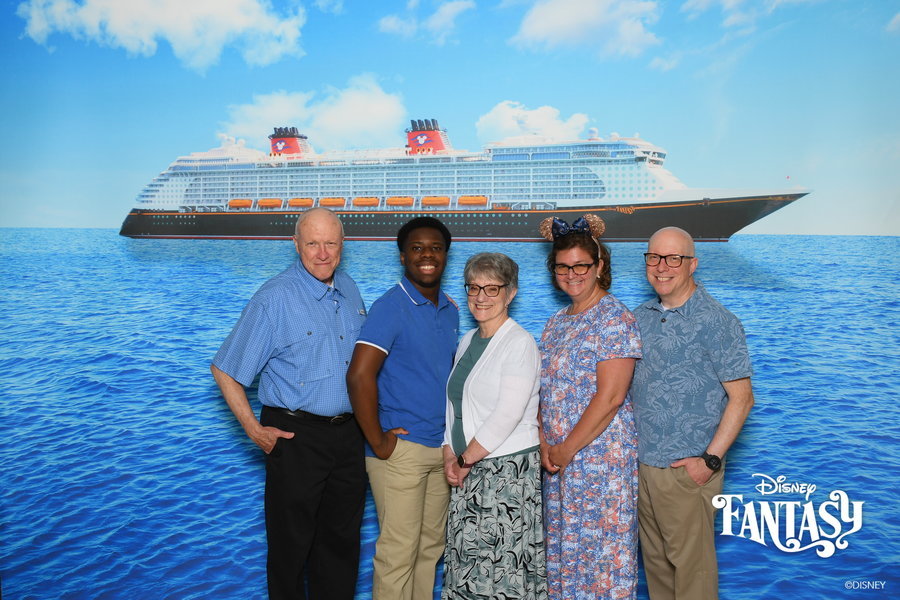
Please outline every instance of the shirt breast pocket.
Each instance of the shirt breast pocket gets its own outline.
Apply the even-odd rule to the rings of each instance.
[[[290,366],[291,378],[300,384],[313,382],[330,377],[334,374],[336,358],[332,350],[328,332],[324,328],[307,324],[306,326],[299,328],[291,342],[287,345],[282,353],[286,361]]]

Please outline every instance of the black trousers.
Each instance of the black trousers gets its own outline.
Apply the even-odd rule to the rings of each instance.
[[[354,418],[337,425],[294,417],[264,405],[260,420],[261,424],[296,433],[292,439],[281,438],[266,459],[265,515],[268,546],[267,570],[269,598],[275,600],[351,600],[355,595],[360,549],[360,529],[364,509],[366,477],[362,434]]]

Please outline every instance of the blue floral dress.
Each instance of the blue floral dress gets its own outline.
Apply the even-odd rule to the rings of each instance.
[[[544,473],[543,491],[548,591],[550,600],[635,599],[637,583],[637,442],[630,396],[625,401],[603,433],[579,452],[561,474]],[[612,295],[606,295],[596,305],[577,315],[567,315],[563,309],[549,319],[542,334],[541,415],[544,437],[551,446],[561,443],[580,419],[597,389],[597,362],[614,358],[641,358],[640,334],[632,313]]]

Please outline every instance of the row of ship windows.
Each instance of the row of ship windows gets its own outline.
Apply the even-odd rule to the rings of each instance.
[[[493,173],[514,173],[526,175],[532,173],[564,173],[576,170],[585,171],[589,167],[574,165],[567,163],[537,166],[527,165],[504,166],[488,165],[477,165],[464,168],[448,165],[438,168],[422,168],[412,171],[398,170],[386,171],[381,167],[368,169],[355,166],[352,171],[348,169],[317,169],[314,173],[302,172],[261,173],[254,170],[232,171],[227,174],[214,174],[202,175],[207,178],[237,178],[242,177],[280,179],[287,177],[298,177],[312,179],[322,176],[349,177],[347,176],[364,177],[413,178],[424,176],[437,176],[449,174],[457,176],[469,174],[474,175],[489,175]],[[185,172],[166,172],[162,177],[197,177],[197,173]],[[615,166],[610,165],[609,169],[628,169],[625,165]],[[636,165],[631,169],[638,169]]]
[[[597,199],[606,196],[606,190],[601,189],[596,191],[580,193],[539,193],[517,192],[498,193],[491,196],[493,201],[512,202],[550,201],[565,200],[582,200]],[[222,197],[204,197],[198,194],[193,194],[185,197],[171,198],[157,198],[153,199],[154,204],[165,204],[176,206],[186,203],[213,206],[222,206]],[[639,196],[649,196],[649,194],[639,194]]]
[[[598,190],[567,192],[544,191],[539,193],[532,193],[525,191],[518,191],[510,190],[490,195],[493,200],[516,198],[526,201],[533,200],[580,199],[588,199],[603,196],[607,190],[600,189]],[[184,197],[170,198],[156,198],[155,202],[178,204],[183,201],[190,202],[199,202],[205,204],[218,204],[222,202],[221,196],[205,196],[198,194],[191,194]],[[321,197],[341,197],[336,195],[324,195]]]
[[[463,193],[472,192],[482,192],[500,189],[597,189],[605,186],[603,181],[587,181],[570,182],[550,180],[526,185],[516,181],[498,182],[488,186],[476,184],[434,184],[427,186],[373,185],[354,184],[349,186],[321,185],[302,187],[236,185],[228,187],[210,186],[192,186],[185,192],[190,194],[199,192],[211,194],[252,193],[283,195],[314,195],[327,192],[332,193],[358,195],[362,194],[415,195],[427,195],[439,192]],[[625,182],[611,181],[607,184],[623,187],[627,185],[635,186],[634,182]],[[167,192],[157,192],[156,195],[179,195],[181,190]],[[643,182],[644,187],[662,187],[650,184],[654,182]],[[641,181],[635,184],[641,186]]]
[[[525,169],[555,166],[572,167],[574,160],[562,155],[545,155],[539,164],[532,163],[525,154],[504,154],[499,162],[518,162],[514,165],[500,165],[491,161],[441,161],[397,164],[375,162],[371,165],[353,164],[327,164],[320,162],[317,166],[311,163],[283,165],[277,165],[279,173],[285,170],[299,171],[313,169],[317,172],[345,172],[350,169],[360,172],[373,171],[384,171],[388,164],[391,171],[399,172],[410,171],[431,171],[461,169],[472,170],[488,170],[500,167]],[[220,171],[224,170],[236,173],[268,172],[266,166],[249,166],[245,164],[195,166],[187,165],[174,165],[166,172],[175,174]],[[580,153],[574,158],[608,158],[602,165],[625,165],[634,163],[633,153],[619,152],[614,155],[600,151],[595,152],[589,151]]]

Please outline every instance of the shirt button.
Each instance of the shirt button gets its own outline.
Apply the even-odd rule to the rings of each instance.
[[[311,335],[312,333],[313,332],[309,331],[308,330],[307,335]]]
[[[666,318],[663,318],[662,317],[661,322],[665,323],[666,322]]]
[[[343,337],[345,336],[341,335],[338,337],[342,340],[345,338]]]

